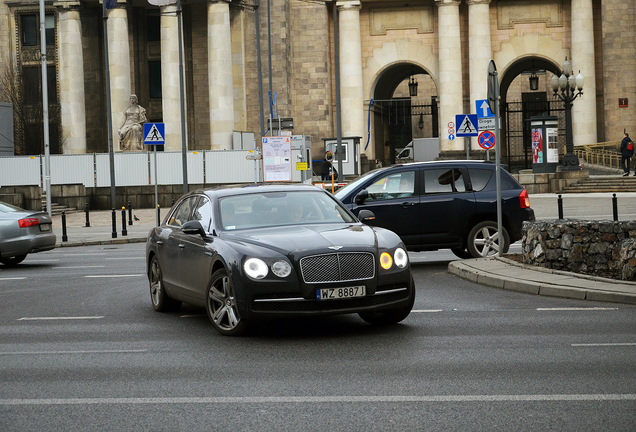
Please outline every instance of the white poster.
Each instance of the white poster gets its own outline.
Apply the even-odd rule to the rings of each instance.
[[[264,182],[288,182],[292,180],[291,149],[291,136],[278,136],[276,137],[262,137],[262,149]]]
[[[558,128],[546,128],[547,140],[547,163],[559,163],[558,140]]]

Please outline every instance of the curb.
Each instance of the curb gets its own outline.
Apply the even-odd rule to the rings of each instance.
[[[578,288],[557,283],[542,282],[529,280],[521,271],[518,277],[503,276],[494,272],[472,266],[464,260],[451,261],[448,266],[448,272],[466,280],[500,289],[538,295],[584,300],[630,304],[636,304],[636,282],[626,281],[620,281],[621,285],[634,286],[634,294],[608,290],[589,288]],[[559,276],[563,282],[568,278],[588,280],[609,286],[616,285],[617,281],[606,278],[584,275],[521,264],[505,258],[493,257],[477,259],[483,263],[488,262],[483,260],[496,261],[531,272],[541,272]]]
[[[55,248],[73,247],[87,246],[106,245],[121,244],[140,243],[144,243],[148,240],[145,236],[144,238],[139,237],[139,238],[118,239],[106,240],[96,240],[80,241],[66,242],[56,243]]]

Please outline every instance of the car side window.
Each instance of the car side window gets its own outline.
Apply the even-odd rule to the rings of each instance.
[[[203,228],[207,233],[208,231],[209,233],[212,219],[212,207],[210,202],[207,197],[201,197],[198,202],[197,202],[192,216],[192,220],[198,220],[201,224]]]
[[[445,168],[441,169],[432,169],[424,170],[425,193],[429,194],[436,193],[442,193],[465,192],[466,190],[464,178],[462,171],[456,168]]]
[[[401,171],[403,172],[393,173],[376,180],[367,189],[369,195],[367,201],[377,201],[397,198],[410,197],[415,195],[415,171]]]
[[[489,169],[469,168],[469,174],[472,184],[473,191],[477,192],[483,190],[486,186],[490,180],[494,172],[494,171]]]
[[[179,206],[172,215],[169,221],[168,220],[168,225],[171,225],[180,227],[184,224],[190,219],[192,212],[194,206],[198,197],[189,197],[182,201]]]

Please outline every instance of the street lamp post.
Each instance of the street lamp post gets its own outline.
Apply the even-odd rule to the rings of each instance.
[[[552,77],[551,83],[555,95],[564,102],[566,119],[566,153],[563,158],[561,166],[561,171],[575,171],[580,170],[579,161],[577,156],[573,152],[572,109],[573,102],[578,96],[583,94],[582,90],[584,82],[584,78],[580,72],[576,77],[572,72],[571,64],[566,58],[563,67],[563,71],[559,78],[556,74]]]

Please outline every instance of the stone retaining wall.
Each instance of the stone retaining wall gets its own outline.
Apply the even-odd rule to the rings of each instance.
[[[556,220],[554,221],[526,222],[523,227],[523,262],[542,267],[616,278],[624,280],[636,280],[636,221],[622,222],[604,221]]]

